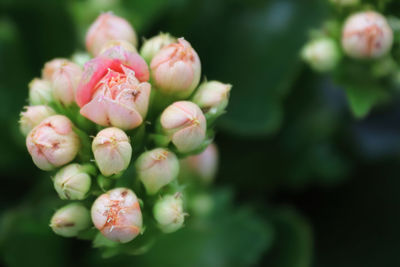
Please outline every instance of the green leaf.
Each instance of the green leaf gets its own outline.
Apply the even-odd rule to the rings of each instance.
[[[365,88],[348,86],[345,90],[349,101],[350,107],[354,115],[358,118],[362,118],[366,116],[370,111],[374,107],[383,102],[389,99],[390,94],[382,88],[378,87],[363,87]]]

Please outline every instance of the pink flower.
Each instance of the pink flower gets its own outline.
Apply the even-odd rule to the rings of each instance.
[[[153,58],[150,65],[152,73],[152,77],[157,88],[162,92],[166,94],[171,94],[183,99],[189,96],[197,86],[200,80],[201,68],[200,60],[196,52],[187,41],[182,38],[179,38],[177,43],[170,44],[162,48]]]
[[[28,135],[31,130],[41,122],[45,119],[50,116],[55,115],[55,111],[51,108],[47,106],[42,105],[38,105],[36,106],[27,106],[25,111],[20,113],[20,129],[21,131],[25,136]]]
[[[54,115],[44,120],[29,133],[26,140],[27,148],[36,166],[43,170],[51,170],[66,164],[73,160],[79,151],[80,144],[79,137],[74,132],[72,128],[73,126],[71,122],[67,117],[60,115]]]
[[[49,81],[51,80],[51,78],[56,70],[57,70],[69,60],[62,58],[55,58],[50,61],[46,62],[42,70],[42,78]]]
[[[92,206],[91,213],[92,220],[95,226],[106,238],[116,242],[125,243],[131,241],[140,233],[142,225],[142,216],[138,200],[134,192],[127,188],[116,188],[105,193],[98,197]]]
[[[100,15],[90,27],[87,33],[86,38],[86,44],[87,50],[95,56],[99,54],[104,44],[111,40],[123,40],[132,43],[135,47],[137,42],[136,34],[134,30],[130,24],[124,19],[120,17],[116,16],[111,13],[105,13]]]

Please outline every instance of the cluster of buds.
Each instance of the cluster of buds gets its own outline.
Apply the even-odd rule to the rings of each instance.
[[[191,183],[190,179],[179,179],[181,166],[197,185],[209,184],[215,175],[218,160],[215,146],[212,142],[214,121],[226,111],[231,85],[215,81],[206,81],[200,84],[201,68],[199,56],[187,40],[162,33],[145,41],[140,50],[137,50],[137,39],[135,31],[128,21],[111,13],[103,13],[90,27],[86,36],[87,53],[69,59],[57,58],[45,63],[42,72],[42,77],[34,79],[29,85],[29,104],[21,114],[20,125],[21,132],[26,136],[26,145],[35,165],[44,171],[55,171],[52,176],[55,192],[61,199],[74,202],[60,208],[52,217],[50,225],[55,233],[66,237],[77,236],[93,226],[106,238],[113,242],[126,243],[145,233],[147,227],[157,226],[158,232],[171,233],[184,226],[187,193],[182,183]],[[145,210],[153,216],[141,216]],[[199,184],[197,178],[205,182]]]

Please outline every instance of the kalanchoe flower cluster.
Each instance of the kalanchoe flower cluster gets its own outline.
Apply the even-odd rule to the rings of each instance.
[[[214,121],[226,111],[231,85],[215,81],[204,81],[200,86],[201,68],[199,56],[189,42],[183,38],[176,38],[168,34],[160,34],[145,41],[138,53],[136,32],[126,20],[110,13],[103,13],[90,27],[86,36],[86,48],[89,53],[76,55],[72,59],[56,58],[44,64],[41,77],[33,80],[29,85],[29,104],[21,114],[20,123],[21,132],[26,136],[26,145],[35,165],[42,170],[55,172],[51,175],[56,195],[61,199],[73,202],[57,210],[51,219],[50,226],[55,233],[67,237],[87,235],[95,228],[99,229],[93,239],[106,238],[108,242],[127,243],[146,234],[146,229],[153,227],[149,234],[156,232],[171,233],[183,227],[187,210],[192,209],[186,200],[195,198],[188,193],[185,185],[192,183],[198,188],[205,184],[209,184],[215,175],[218,160],[215,145],[211,145]],[[179,179],[181,166],[185,169],[185,179]],[[204,182],[193,179],[187,177],[197,177]]]

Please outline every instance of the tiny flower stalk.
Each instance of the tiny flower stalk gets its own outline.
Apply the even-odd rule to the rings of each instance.
[[[55,115],[55,111],[51,108],[47,106],[42,105],[39,105],[35,106],[29,106],[25,107],[25,111],[21,112],[19,124],[20,124],[20,129],[24,136],[27,136],[32,129],[45,119],[53,115]]]
[[[183,209],[183,203],[182,198],[180,193],[173,195],[168,195],[164,196],[156,202],[153,209],[154,217],[160,229],[165,233],[170,233],[174,232],[178,230],[182,227],[184,222],[184,218],[186,214]]]
[[[224,113],[229,101],[229,94],[232,87],[230,84],[226,84],[216,81],[208,81],[200,85],[193,97],[193,102],[199,106],[207,119],[207,122],[210,124],[217,118]]]
[[[164,47],[173,43],[174,43],[178,42],[176,38],[167,33],[161,33],[145,41],[140,50],[140,52],[141,56],[145,59],[148,64],[150,64],[154,56]]]
[[[365,12],[360,12],[352,15],[345,21],[342,33],[342,46],[346,54],[350,57],[358,59],[375,59],[383,56],[389,52],[393,44],[393,32],[388,23],[385,17],[378,13],[373,11],[369,11]]]
[[[312,41],[305,45],[301,53],[302,59],[310,65],[315,71],[320,72],[327,72],[333,70],[337,65],[339,61],[341,56],[340,51],[338,46],[334,40],[330,38],[325,37],[323,38],[319,38]]]
[[[109,176],[120,173],[125,170],[128,166],[130,162],[132,153],[132,148],[128,137],[125,132],[117,128],[111,127],[100,131],[94,139],[92,144],[92,148],[97,165],[104,176]]]
[[[29,104],[32,105],[48,105],[53,102],[53,98],[51,84],[49,81],[42,79],[35,78],[30,82],[28,86],[29,88]]]
[[[27,137],[26,142],[27,149],[32,157],[33,161],[38,168],[48,171],[64,165],[68,163],[74,159],[78,152],[80,147],[80,140],[73,130],[73,126],[71,122],[67,117],[60,115],[54,115],[44,120],[31,131]]]
[[[66,237],[72,237],[77,236],[80,232],[89,228],[90,226],[90,214],[88,209],[82,205],[78,203],[73,203],[65,206],[56,211],[56,212],[51,219],[50,226],[55,233],[61,236]]]
[[[162,148],[157,148],[152,150],[151,150],[144,153],[138,158],[135,165],[137,170],[138,176],[140,180],[144,185],[148,194],[156,194],[160,189],[168,184],[177,178],[179,171],[179,163],[177,158],[174,153]]]
[[[97,198],[93,204],[91,211],[91,215],[93,223],[98,230],[108,239],[117,242],[126,243],[134,239],[142,230],[142,214],[140,208],[139,202],[134,192],[127,188],[116,188],[103,194]]]
[[[64,167],[58,171],[54,178],[54,187],[56,191],[61,199],[72,200],[80,200],[85,199],[87,195],[91,186],[91,178],[89,173],[95,174],[94,166],[88,165],[84,166],[79,164],[74,163]]]
[[[200,147],[206,136],[206,120],[202,112],[198,106],[192,102],[188,101],[180,101],[174,103],[166,108],[161,115],[160,122],[162,130],[175,146],[179,152],[186,153],[194,150]]]
[[[89,52],[95,56],[99,54],[102,48],[108,41],[115,40],[121,40],[126,41],[130,43],[134,46],[138,45],[137,44],[137,39],[136,34],[129,22],[124,19],[114,15],[111,13],[105,13],[100,15],[90,27],[86,35],[86,47]]]
[[[177,42],[168,45],[162,48],[153,58],[150,65],[152,78],[156,88],[163,94],[172,96],[178,99],[184,99],[190,96],[191,94],[197,86],[200,80],[201,70],[201,64],[198,55],[188,42],[182,38],[179,38]]]

